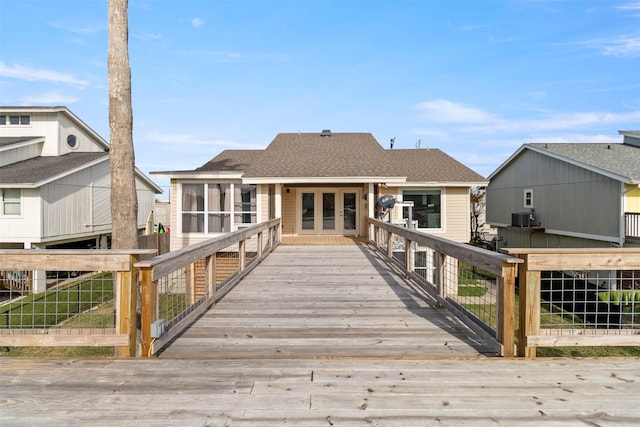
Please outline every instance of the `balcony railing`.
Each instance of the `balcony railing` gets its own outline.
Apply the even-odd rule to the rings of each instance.
[[[631,213],[627,212],[625,215],[625,237],[640,238],[640,213]]]

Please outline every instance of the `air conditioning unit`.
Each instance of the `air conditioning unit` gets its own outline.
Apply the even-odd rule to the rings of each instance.
[[[526,212],[520,212],[518,213],[512,213],[512,226],[519,227],[532,227],[537,226],[537,222],[534,214]]]

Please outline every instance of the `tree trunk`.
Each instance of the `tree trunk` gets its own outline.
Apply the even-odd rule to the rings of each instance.
[[[112,233],[112,248],[119,249],[130,249],[137,248],[137,213],[138,209],[135,179],[135,161],[132,130],[133,120],[131,94],[131,72],[129,63],[128,44],[128,0],[108,0],[108,77],[109,99],[110,145],[111,199]]]

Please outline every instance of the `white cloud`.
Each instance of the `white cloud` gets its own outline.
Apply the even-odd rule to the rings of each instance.
[[[450,123],[480,123],[495,122],[500,119],[481,109],[454,102],[447,100],[439,99],[419,103],[414,107],[421,111],[424,118],[428,121]]]
[[[79,79],[71,74],[58,72],[50,70],[34,68],[17,64],[7,65],[0,61],[0,78],[10,78],[28,81],[37,81],[55,83],[68,84],[79,87],[89,87],[89,82]]]
[[[624,58],[640,58],[640,36],[630,35],[621,35],[616,37],[596,39],[588,40],[576,43],[592,49],[598,50],[602,55]]]
[[[143,139],[163,144],[174,144],[177,148],[186,145],[198,146],[221,147],[221,148],[256,149],[264,148],[264,145],[241,143],[229,140],[211,139],[186,133],[177,133],[173,134],[169,133],[155,133],[145,136]]]
[[[546,112],[538,115],[534,118],[507,118],[476,107],[471,107],[461,103],[439,99],[420,103],[416,105],[426,122],[444,125],[448,124],[457,126],[450,131],[455,132],[491,134],[505,134],[526,133],[577,130],[599,126],[632,123],[640,122],[640,110],[623,113],[601,112],[596,111],[588,112],[576,112],[564,113]],[[440,129],[431,129],[430,132],[444,132]]]
[[[193,26],[193,27],[197,28],[203,25],[203,21],[199,18],[195,18],[193,19],[192,19],[191,23]]]
[[[34,96],[25,97],[22,101],[23,104],[28,105],[68,105],[77,102],[79,98],[72,96],[64,95],[59,92],[55,91],[45,93]]]
[[[635,2],[624,5],[618,6],[617,9],[625,11],[635,11],[640,12],[640,1],[636,2]]]
[[[103,23],[93,24],[94,25],[86,24],[65,23],[59,22],[52,22],[50,25],[54,28],[66,31],[72,33],[77,34],[81,34],[85,35],[99,33],[107,30],[107,25]]]

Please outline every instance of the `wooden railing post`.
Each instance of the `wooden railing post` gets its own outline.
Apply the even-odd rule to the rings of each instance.
[[[243,272],[245,270],[246,264],[246,240],[241,240],[239,243],[239,272]]]
[[[528,266],[528,259],[527,255],[519,255],[525,261],[519,265],[519,311],[520,315],[519,322],[518,347],[518,357],[536,358],[536,348],[527,345],[527,337],[538,335],[540,327],[540,305],[541,301],[540,284],[540,271],[529,271]]]
[[[127,335],[129,344],[125,346],[117,348],[117,357],[136,357],[137,323],[136,307],[137,303],[137,270],[133,267],[137,260],[136,255],[131,255],[130,260],[130,266],[128,271],[118,271],[115,276],[117,293],[116,302],[117,302],[116,321],[119,334]]]
[[[216,291],[216,253],[213,254],[206,257],[206,284],[207,288],[208,298],[214,298]]]
[[[504,263],[502,269],[502,274],[497,277],[497,285],[498,289],[496,315],[496,331],[497,339],[503,346],[503,357],[513,357],[515,354],[515,288],[516,266],[513,264]]]
[[[446,257],[447,256],[442,253],[435,251],[436,263],[436,291],[438,295],[444,298],[446,297],[446,277],[445,273]]]
[[[193,304],[195,302],[196,272],[196,267],[195,263],[189,263],[185,268],[185,275],[186,273],[185,281],[185,285],[186,305],[187,307]]]
[[[408,278],[414,270],[414,258],[412,248],[412,241],[408,239],[405,238],[405,272]]]
[[[257,236],[257,259],[260,260],[261,260],[263,251],[263,232],[259,232]]]
[[[390,262],[393,258],[393,248],[392,246],[393,234],[391,231],[387,231],[387,257]]]
[[[157,300],[157,282],[152,280],[152,268],[143,268],[140,270],[141,284],[141,349],[142,357],[150,357],[152,348],[151,328],[151,324],[157,320],[158,305]]]

